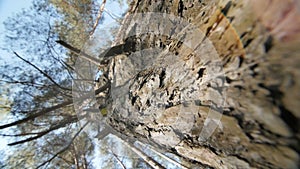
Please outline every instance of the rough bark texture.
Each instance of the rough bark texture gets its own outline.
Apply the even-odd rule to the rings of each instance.
[[[116,56],[110,63],[109,77],[112,82],[112,112],[110,116],[109,124],[121,132],[177,154],[199,166],[204,166],[214,168],[299,168],[299,122],[300,78],[299,35],[300,11],[297,1],[267,0],[263,1],[259,0],[252,1],[244,0],[237,1],[221,0],[204,0],[200,1],[192,0],[185,1],[177,0],[159,1],[139,0],[133,2],[129,14],[152,12],[160,12],[174,15],[186,21],[189,25],[171,22],[163,25],[156,24],[154,17],[143,18],[143,25],[138,29],[132,17],[125,17],[124,24],[120,32],[118,43],[128,43],[139,48],[144,52]],[[140,29],[147,29],[152,26],[160,30],[166,30],[166,24],[173,33],[158,33],[139,34]],[[211,136],[206,129],[211,125],[217,127]],[[190,38],[193,48],[189,47],[182,42]],[[190,24],[199,29],[202,34],[193,29],[189,29]],[[167,37],[163,34],[175,35]]]

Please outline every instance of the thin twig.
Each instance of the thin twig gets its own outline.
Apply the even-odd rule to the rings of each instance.
[[[10,127],[23,123],[27,121],[32,120],[39,116],[44,115],[57,109],[64,107],[73,103],[73,100],[68,100],[60,104],[56,105],[52,107],[46,108],[40,111],[25,118],[17,121],[6,124],[0,126],[0,129],[2,129]],[[95,95],[99,94],[101,92],[105,91],[110,85],[109,81],[108,83],[96,90],[95,91]],[[90,97],[90,94],[85,95],[81,96],[79,101],[81,101]]]
[[[67,150],[71,145],[75,139],[80,133],[87,125],[89,122],[86,122],[80,129],[73,137],[68,144],[69,145],[67,145],[62,149],[54,155],[49,159],[38,166],[35,168],[38,169],[47,164],[48,163],[49,163],[59,155]]]
[[[54,81],[52,77],[51,77],[46,73],[39,68],[35,65],[33,64],[29,61],[20,56],[17,52],[13,51],[13,52],[17,57],[33,67],[34,68],[47,78],[54,84],[60,88],[64,90],[68,90],[70,91],[71,89],[60,86],[56,81]]]
[[[134,152],[140,157],[150,166],[155,169],[165,169],[165,167],[163,166],[155,160],[149,156],[147,155],[139,149],[134,146],[133,144],[128,141],[124,140],[121,138],[117,136],[118,138],[122,140],[125,145],[131,150]]]
[[[93,35],[97,27],[102,16],[103,12],[105,8],[106,0],[103,0],[98,12],[98,14],[96,20],[90,33],[89,34],[90,37]]]
[[[146,145],[143,143],[139,141],[135,142],[139,144],[143,147],[148,147],[149,150],[163,158],[169,162],[172,163],[178,167],[180,167],[182,169],[189,169],[185,166],[184,166],[178,162],[163,154],[155,150],[152,146],[148,145]]]
[[[5,124],[0,126],[0,129],[2,129],[14,126],[22,123],[27,121],[35,119],[35,118],[45,114],[53,111],[60,108],[64,107],[73,103],[73,100],[68,100],[60,104],[56,105],[52,107],[46,108],[37,113],[31,115],[25,118],[11,123]]]
[[[104,11],[113,19],[120,24],[122,23],[121,20],[122,19],[118,16],[114,14],[107,9],[105,7]]]
[[[122,169],[126,169],[126,168],[122,161],[120,160],[122,159],[119,159],[118,155],[113,152],[113,150],[111,150],[112,155],[114,156],[118,163],[122,168]]]
[[[67,125],[78,121],[78,117],[76,115],[71,118],[63,121],[58,124],[51,127],[47,130],[41,132],[37,135],[33,137],[30,137],[26,139],[20,141],[12,142],[14,143],[9,143],[8,146],[11,146],[25,143],[39,138],[53,131],[66,126]]]

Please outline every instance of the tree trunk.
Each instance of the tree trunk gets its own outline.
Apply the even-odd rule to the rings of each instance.
[[[118,36],[117,44],[125,44],[133,41],[140,50],[126,55],[117,55],[110,64],[109,77],[112,82],[111,94],[112,98],[112,111],[110,115],[109,124],[119,131],[161,149],[172,152],[188,160],[191,164],[215,168],[299,168],[299,121],[300,117],[299,94],[300,79],[299,36],[300,11],[296,1],[268,0],[264,1],[256,0],[242,0],[238,1],[220,0],[185,1],[179,0],[163,1],[138,0],[133,2],[131,8],[125,18]]]

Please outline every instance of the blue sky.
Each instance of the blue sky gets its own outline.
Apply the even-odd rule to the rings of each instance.
[[[4,42],[3,38],[5,29],[3,22],[8,18],[19,12],[23,9],[29,8],[31,5],[32,0],[0,0],[0,58],[12,58],[7,56],[12,54],[8,53],[2,49],[1,48],[5,48],[8,46],[4,46]],[[0,62],[2,62],[1,59]]]
[[[20,11],[24,8],[28,8],[31,4],[31,0],[0,0],[0,23],[1,21],[0,30],[2,33],[4,29],[3,21],[14,14]]]
[[[9,48],[9,46],[5,46],[3,38],[5,34],[5,27],[3,23],[6,20],[10,17],[19,12],[23,9],[26,9],[30,7],[32,3],[32,0],[0,0],[0,61],[0,65],[5,63],[1,59],[13,58],[15,57],[8,57],[13,55],[12,54],[11,52],[9,53],[3,50],[3,48]],[[118,2],[107,1],[106,6],[106,8],[110,9],[114,12],[113,13],[119,16],[121,16],[122,12],[124,12],[127,8],[126,0],[123,0],[124,4],[123,8],[121,10],[118,4]],[[103,22],[103,27],[105,27],[105,25],[109,25],[110,22],[114,22],[105,12],[104,14],[106,19],[107,19],[104,24]],[[99,3],[103,2],[101,1],[103,0],[98,0]],[[18,51],[21,55],[22,53],[23,52]]]

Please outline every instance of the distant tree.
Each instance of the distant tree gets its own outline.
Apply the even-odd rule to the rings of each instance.
[[[8,145],[16,145],[21,152],[17,154],[13,154],[14,158],[22,161],[7,162],[11,168],[29,165],[29,157],[33,157],[25,152],[35,153],[35,160],[31,160],[33,166],[55,165],[58,157],[64,158],[71,157],[70,153],[76,157],[69,159],[71,167],[77,161],[82,161],[76,165],[87,166],[85,154],[87,150],[83,149],[85,141],[76,141],[83,129],[78,126],[78,133],[74,133],[76,130],[76,123],[86,116],[78,117],[73,108],[72,91],[73,63],[68,60],[73,57],[73,53],[67,53],[61,46],[57,46],[56,40],[61,39],[65,39],[81,47],[85,42],[86,37],[89,35],[90,26],[93,22],[97,11],[93,12],[92,7],[97,8],[96,1],[64,1],[59,4],[54,1],[34,1],[32,7],[28,10],[24,10],[20,13],[9,19],[5,23],[7,32],[6,37],[7,46],[12,46],[8,51],[13,52],[14,64],[6,64],[1,67],[0,75],[1,83],[6,84],[11,86],[11,93],[9,97],[14,98],[10,107],[5,107],[8,103],[3,104],[2,108],[9,108],[15,117],[14,121],[9,122],[0,126],[0,130],[10,128],[9,133],[5,132],[1,133],[2,136],[8,136],[13,137],[12,142]],[[46,148],[55,141],[67,144],[54,145],[50,147],[53,149]],[[35,144],[40,145],[41,149],[36,149]],[[63,2],[69,3],[69,6],[64,6]],[[98,91],[106,89],[108,85]],[[47,141],[50,137],[52,141]],[[79,137],[81,140],[85,137]]]
[[[0,100],[0,120],[4,119],[9,113],[11,109],[11,105],[12,103],[10,97],[9,99],[9,95],[10,91],[9,90],[10,84],[6,84],[2,82],[0,82],[0,91],[1,95]]]

